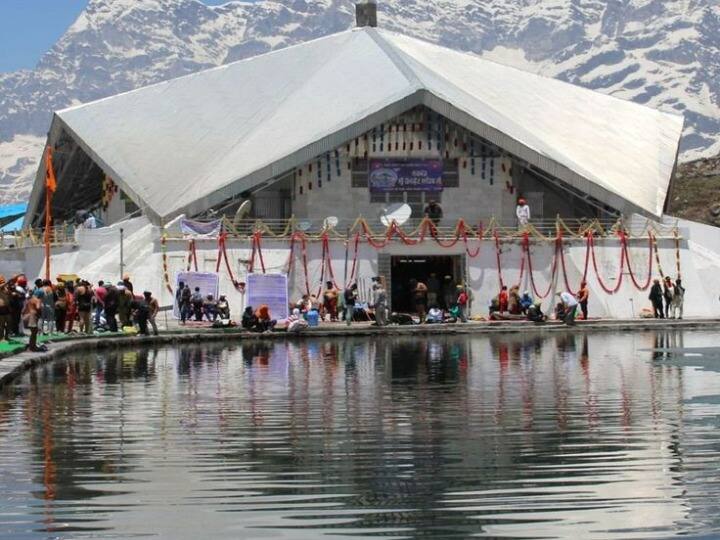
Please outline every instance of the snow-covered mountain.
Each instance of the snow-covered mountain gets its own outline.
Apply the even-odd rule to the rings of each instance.
[[[682,149],[684,159],[720,152],[720,3],[716,0],[433,0],[379,0],[379,25],[455,48],[476,52],[497,61],[558,78],[644,104],[686,114],[686,129]],[[348,28],[354,24],[354,8],[351,0],[263,0],[256,2],[235,1],[211,8],[198,0],[90,0],[86,9],[51,50],[43,56],[36,69],[0,74],[0,202],[23,200],[28,194],[52,111],[293,44]]]

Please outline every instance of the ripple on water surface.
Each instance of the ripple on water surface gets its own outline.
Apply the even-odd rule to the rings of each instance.
[[[7,538],[346,538],[350,537],[425,538],[509,537],[514,538],[660,538],[678,535],[711,535],[720,531],[720,493],[718,420],[720,352],[712,347],[716,335],[701,333],[646,334],[398,338],[377,340],[348,339],[190,346],[82,355],[32,370],[0,396],[0,536]]]

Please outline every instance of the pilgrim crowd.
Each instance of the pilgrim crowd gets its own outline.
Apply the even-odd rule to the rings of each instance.
[[[30,338],[28,348],[33,351],[42,350],[42,346],[38,345],[38,335],[78,333],[90,335],[96,332],[117,332],[149,334],[149,326],[156,335],[158,334],[156,319],[160,308],[157,300],[149,290],[137,295],[129,276],[125,275],[122,280],[116,283],[100,281],[93,285],[87,280],[59,276],[55,281],[39,279],[30,284],[25,275],[17,275],[8,280],[0,275],[0,341],[27,336],[28,330]]]

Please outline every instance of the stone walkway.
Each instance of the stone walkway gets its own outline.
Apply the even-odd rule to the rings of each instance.
[[[526,321],[488,321],[450,324],[433,324],[406,326],[388,326],[380,328],[369,323],[354,323],[350,326],[340,323],[322,323],[320,327],[309,328],[301,334],[288,334],[282,330],[261,334],[244,332],[238,328],[213,328],[195,323],[181,325],[175,321],[169,322],[158,336],[144,336],[113,334],[78,335],[47,343],[48,351],[32,353],[27,351],[0,353],[0,387],[9,383],[26,370],[72,352],[124,348],[134,348],[143,346],[232,340],[301,339],[308,337],[375,336],[458,334],[537,333],[604,331],[669,331],[700,329],[720,330],[720,319],[695,319],[673,320],[640,319],[624,320],[591,320],[578,322],[576,326],[570,327],[555,321],[537,324]]]

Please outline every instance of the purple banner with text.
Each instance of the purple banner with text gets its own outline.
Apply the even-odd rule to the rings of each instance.
[[[443,165],[442,160],[408,160],[376,159],[370,160],[369,181],[369,188],[371,192],[416,191],[442,191],[443,187],[442,180]]]

